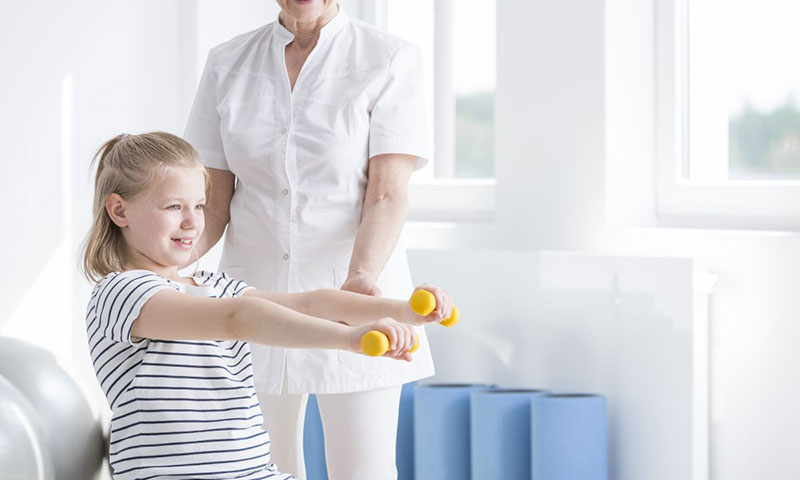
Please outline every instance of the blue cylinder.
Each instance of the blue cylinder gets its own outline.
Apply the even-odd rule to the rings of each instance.
[[[303,454],[307,480],[327,480],[327,473],[323,429],[317,401],[315,394],[309,394],[307,403],[304,423],[303,444]]]
[[[549,393],[545,390],[523,389],[495,389],[471,393],[471,468],[472,478],[479,479],[501,478],[505,480],[530,480],[531,470],[531,405],[533,398]]]
[[[400,399],[397,434],[396,455],[396,460],[398,475],[398,480],[414,480],[414,395],[417,382],[412,382],[403,385]]]
[[[587,394],[553,394],[535,397],[531,404],[531,417],[532,439],[531,446],[532,480],[608,480],[608,471],[606,401],[603,396]]]
[[[477,384],[432,384],[417,387],[414,400],[414,436],[415,480],[470,480],[470,396],[472,392],[487,390],[494,387],[489,385]]]

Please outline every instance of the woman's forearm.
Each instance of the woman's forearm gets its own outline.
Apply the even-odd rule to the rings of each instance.
[[[376,282],[397,244],[408,212],[408,184],[416,159],[413,155],[383,154],[370,159],[368,169],[368,180],[363,203],[360,223],[355,240],[349,268],[348,277],[354,277],[360,274],[369,277],[373,283]],[[356,289],[355,291],[367,292]]]
[[[368,199],[363,206],[361,222],[358,229],[349,268],[349,274],[359,273],[367,275],[376,281],[395,248],[403,227],[408,212],[408,200],[406,191],[399,191],[388,194],[380,195],[373,199]]]

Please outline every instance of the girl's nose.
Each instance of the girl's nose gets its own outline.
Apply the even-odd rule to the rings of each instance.
[[[181,224],[181,228],[186,229],[193,229],[197,228],[202,220],[201,217],[203,215],[202,211],[198,212],[187,209]]]

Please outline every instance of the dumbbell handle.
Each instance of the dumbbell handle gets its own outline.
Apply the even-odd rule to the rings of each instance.
[[[387,336],[378,330],[373,330],[361,337],[361,348],[364,353],[371,356],[381,356],[389,350],[389,340]],[[436,301],[435,297],[432,293],[425,290],[417,290],[412,295],[409,301],[412,311],[417,314],[423,316],[429,315],[436,308]],[[454,306],[450,315],[439,323],[449,328],[454,325],[459,321],[459,313],[458,308]],[[417,336],[414,344],[409,351],[411,353],[415,352],[419,347],[419,337]]]

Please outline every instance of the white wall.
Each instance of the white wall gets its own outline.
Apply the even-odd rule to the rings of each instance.
[[[525,249],[557,248],[639,255],[693,257],[696,266],[720,275],[712,302],[711,349],[711,479],[794,478],[800,475],[800,458],[792,452],[800,440],[800,405],[790,400],[800,394],[800,388],[792,379],[800,354],[793,340],[800,335],[800,326],[794,321],[799,304],[794,287],[800,283],[800,236],[796,233],[647,228],[655,223],[654,136],[656,70],[654,56],[654,0],[572,0],[561,2],[498,2],[498,99],[496,103],[498,163],[498,188],[513,184],[512,193],[498,195],[498,219],[486,243],[505,247],[520,240]],[[450,245],[458,245],[466,230],[455,229],[446,235]],[[528,191],[518,186],[530,181]]]
[[[496,220],[489,224],[409,226],[409,246],[417,248],[553,249],[694,258],[695,263],[721,275],[712,306],[712,479],[795,478],[800,472],[800,459],[792,450],[800,440],[800,406],[789,401],[800,393],[792,380],[800,355],[793,341],[800,331],[793,321],[799,303],[793,289],[800,283],[800,243],[796,234],[626,228],[653,223],[652,139],[654,70],[652,57],[654,0],[566,0],[559,2],[498,1],[497,160],[498,191]],[[6,273],[0,281],[0,331],[34,339],[55,351],[65,361],[86,360],[81,319],[89,286],[75,273],[76,253],[88,225],[90,202],[88,163],[98,144],[117,133],[162,129],[181,134],[206,48],[272,19],[277,8],[269,0],[179,0],[86,0],[80,3],[36,0],[3,7],[0,16],[0,52],[4,69],[0,81],[0,140],[7,150],[0,185],[3,226],[0,249]],[[351,14],[360,11],[355,0],[345,3]]]
[[[609,478],[620,480],[704,479],[692,475],[695,459],[703,463],[702,447],[706,439],[693,436],[693,418],[704,416],[704,402],[695,400],[695,366],[692,351],[701,337],[694,336],[706,317],[692,318],[692,263],[689,259],[620,257],[514,250],[417,250],[408,254],[415,281],[445,285],[453,294],[462,312],[462,319],[453,329],[431,326],[427,329],[437,370],[432,382],[486,382],[508,387],[540,388],[560,392],[588,392],[605,395],[608,403],[609,446]]]
[[[76,270],[79,245],[87,231],[90,214],[90,163],[93,153],[103,141],[119,133],[161,129],[179,134],[184,120],[177,99],[179,73],[174,67],[181,55],[178,49],[180,2],[87,0],[79,3],[50,0],[38,0],[4,5],[0,20],[0,55],[3,59],[3,73],[0,77],[0,142],[5,150],[0,187],[3,221],[0,252],[6,273],[0,281],[0,332],[25,338],[50,348],[65,365],[79,365],[82,380],[90,379],[83,320],[89,285]]]
[[[408,244],[413,248],[522,248],[527,250],[556,249],[692,258],[698,268],[705,268],[720,275],[711,306],[711,479],[737,480],[756,478],[794,478],[800,475],[800,458],[792,452],[800,440],[800,405],[790,400],[800,394],[800,387],[793,381],[795,366],[800,364],[800,352],[795,345],[800,329],[794,320],[799,307],[795,287],[800,284],[800,236],[795,232],[762,232],[653,228],[657,222],[655,196],[655,85],[659,81],[655,67],[655,0],[568,0],[561,2],[498,1],[497,156],[497,221],[488,224],[408,226]]]

